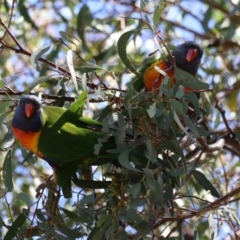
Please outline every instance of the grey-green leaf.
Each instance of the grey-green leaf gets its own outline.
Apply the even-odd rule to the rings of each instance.
[[[209,84],[206,83],[198,80],[191,74],[178,68],[175,68],[174,71],[174,76],[176,77],[177,81],[176,85],[175,85],[174,89],[176,92],[176,87],[177,89],[179,85],[183,85],[183,86],[198,90],[204,89],[208,89],[209,88]]]
[[[9,150],[6,155],[4,160],[3,167],[3,175],[4,183],[5,187],[9,190],[7,191],[12,191],[13,187],[12,176],[12,152],[13,151]]]
[[[179,114],[183,114],[184,113],[182,105],[176,100],[174,99],[170,99],[169,102],[172,108]]]
[[[150,200],[153,204],[155,201],[156,193],[157,189],[156,191],[156,187],[153,171],[151,169],[143,168],[144,173],[146,178],[147,183],[150,190]]]
[[[135,73],[136,73],[136,70],[129,60],[127,54],[126,50],[128,41],[132,35],[133,34],[137,31],[135,30],[130,30],[132,31],[125,32],[119,39],[117,45],[118,50],[118,54],[120,58],[126,67],[131,71]]]
[[[130,164],[129,159],[129,151],[126,151],[122,152],[119,156],[119,163],[124,167],[127,169],[132,170],[137,172],[141,172],[140,171],[133,167],[134,166]]]
[[[30,58],[30,61],[33,66],[39,71],[41,70],[39,64],[38,60],[40,60],[38,59],[42,57],[42,55],[43,55],[50,49],[51,45],[46,45],[48,46],[45,46],[39,49],[33,53],[32,54]]]
[[[32,203],[31,202],[29,194],[22,192],[23,193],[19,193],[16,197],[16,199],[22,200],[25,204],[26,202],[27,207],[30,208]]]
[[[20,226],[21,227],[23,225],[27,218],[27,216],[23,213],[21,213],[16,219],[8,230],[8,231],[5,236],[4,239],[5,240],[11,240],[15,237],[17,232]]]
[[[213,185],[211,183],[206,177],[204,174],[199,171],[195,170],[193,170],[192,173],[195,179],[206,191],[210,191],[212,196],[216,197],[220,197],[219,193],[217,191]]]
[[[79,69],[81,73],[84,73],[93,72],[97,70],[101,70],[108,71],[102,68],[96,64],[88,62],[85,63],[85,64],[79,67],[76,67],[76,69]]]

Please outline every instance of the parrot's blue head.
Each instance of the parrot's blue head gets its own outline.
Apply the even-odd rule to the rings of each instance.
[[[188,41],[180,45],[178,45],[176,50],[172,51],[172,54],[175,58],[176,66],[181,69],[195,76],[196,75],[203,55],[203,51],[201,47],[196,43],[193,41]]]
[[[42,109],[40,100],[35,96],[31,95],[26,95],[20,99],[18,106],[16,108],[13,118],[12,122],[12,126],[26,132],[37,132],[41,130],[42,128],[44,123],[43,118],[43,111]]]

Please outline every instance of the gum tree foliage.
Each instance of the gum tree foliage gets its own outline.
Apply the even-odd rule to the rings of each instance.
[[[239,26],[240,5],[238,1],[208,0],[192,1],[21,1],[1,1],[0,10],[0,66],[1,79],[0,83],[1,161],[1,226],[3,239],[23,238],[36,239],[147,239],[222,239],[228,236],[233,239],[239,236],[238,185],[239,167],[239,108],[238,104],[240,55]],[[10,129],[10,124],[14,108],[21,95],[30,93],[40,96],[45,104],[69,107],[79,96],[82,90],[88,90],[88,98],[85,104],[84,114],[100,121],[106,130],[111,126],[116,127],[116,139],[118,156],[117,163],[93,167],[94,173],[90,186],[79,180],[73,184],[73,198],[65,200],[57,186],[47,184],[53,171],[47,164],[21,147],[14,139]],[[158,58],[160,54],[187,40],[194,40],[204,48],[204,54],[198,74],[195,79],[176,69],[175,73],[180,84],[171,87],[171,79],[165,78],[164,83],[159,93],[136,92],[129,81],[133,78],[137,78],[139,68],[150,59]],[[190,86],[201,92],[199,102],[194,94],[185,94],[180,85]],[[103,189],[98,189],[100,181],[112,181]],[[77,177],[81,178],[81,168]]]

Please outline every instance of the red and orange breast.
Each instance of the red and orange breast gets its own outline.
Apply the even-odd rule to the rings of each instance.
[[[158,92],[161,85],[166,75],[169,77],[173,77],[174,76],[174,72],[173,68],[170,68],[165,61],[161,60],[159,60],[155,62],[147,68],[143,75],[144,80],[144,84],[147,90],[149,91],[153,91]],[[193,90],[192,88],[186,87],[185,88],[184,92],[192,92]],[[156,66],[162,70],[163,72],[156,70],[155,67]],[[176,78],[173,79],[173,84],[176,84]]]
[[[162,70],[164,72],[170,77],[172,77],[174,74],[173,69],[169,69],[169,67],[165,61],[161,60],[155,62],[150,66],[148,67],[143,75],[144,80],[144,84],[148,91],[153,91],[158,89],[161,85],[165,77],[163,72],[163,74],[162,74],[157,70],[155,69],[155,65],[156,66]],[[176,81],[175,79],[174,84]]]
[[[41,133],[41,131],[37,132],[26,132],[16,128],[12,127],[12,130],[15,136],[21,144],[23,146],[37,155],[37,156],[42,157],[43,157],[42,153],[38,151],[38,140]]]

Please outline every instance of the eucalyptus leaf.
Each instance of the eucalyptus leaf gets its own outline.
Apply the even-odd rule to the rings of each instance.
[[[27,207],[30,208],[32,204],[31,200],[29,195],[23,192],[21,193],[20,193],[16,196],[15,200],[16,199],[22,200],[25,204],[26,202]]]
[[[120,152],[119,159],[119,163],[124,167],[127,169],[132,170],[137,172],[141,172],[140,171],[133,167],[134,166],[130,164],[129,159],[129,151],[125,151],[121,153]]]
[[[150,200],[153,204],[155,201],[156,195],[156,191],[157,191],[155,182],[154,175],[153,171],[151,169],[143,168],[144,173],[146,180],[147,183],[150,190]]]
[[[77,82],[76,75],[73,63],[73,54],[72,50],[68,50],[66,56],[67,63],[69,70],[70,71],[72,80],[75,88],[78,93],[78,86]]]
[[[45,82],[51,79],[51,77],[47,76],[41,76],[43,77],[39,77],[37,78],[27,86],[27,91],[29,92],[33,90],[36,86]]]
[[[80,70],[80,72],[85,73],[93,72],[97,70],[103,70],[107,72],[108,71],[102,68],[96,64],[88,62],[85,62],[85,64],[81,66],[75,68]]]
[[[176,87],[177,89],[179,85],[183,85],[183,86],[198,90],[207,89],[209,89],[209,84],[202,82],[197,79],[191,74],[178,68],[174,68],[174,76],[176,77],[177,81],[177,82],[174,88],[176,92]]]
[[[147,110],[146,110],[150,118],[153,118],[155,116],[156,112],[156,103],[155,101],[152,105],[151,104]]]
[[[33,53],[31,54],[30,61],[34,68],[36,68],[39,72],[41,69],[39,65],[39,58],[41,58],[51,47],[51,45],[46,45],[48,46],[45,46],[39,49]]]
[[[144,238],[145,239],[146,239],[145,236],[151,232],[151,228],[149,222],[148,222],[144,220],[142,220],[137,226],[137,228],[141,234]]]
[[[193,170],[192,173],[195,179],[206,191],[210,191],[212,196],[217,197],[217,198],[221,196],[219,194],[213,185],[211,183],[206,177],[204,174],[199,171],[195,170]]]
[[[196,126],[189,117],[185,114],[184,113],[183,118],[187,126],[189,126],[189,127],[194,135],[196,136],[194,137],[200,137],[200,135],[198,131]]]
[[[169,102],[172,107],[177,113],[182,114],[184,113],[182,105],[176,100],[174,99],[170,99]]]
[[[66,215],[68,217],[74,221],[77,222],[84,222],[84,218],[71,211],[67,210],[69,209],[62,208],[61,209]]]
[[[136,33],[136,30],[133,30],[126,32],[123,34],[121,36],[118,41],[117,45],[118,49],[118,53],[120,58],[126,67],[131,71],[135,73],[136,73],[136,70],[129,60],[126,50],[128,41],[133,34]]]
[[[11,240],[15,237],[16,237],[17,232],[20,227],[24,224],[27,219],[27,215],[23,212],[18,215],[18,216],[14,221],[8,230],[4,238],[4,240]]]
[[[12,191],[13,189],[12,172],[12,151],[10,150],[8,150],[4,159],[3,168],[3,175],[4,183],[5,187],[9,190],[7,191]]]
[[[92,13],[91,13],[90,9],[87,4],[83,4],[79,11],[79,12],[77,16],[77,25],[76,29],[79,36],[82,42],[83,49],[86,51],[88,51],[89,50],[87,45],[86,36],[86,28],[90,26],[91,26],[93,19]]]

